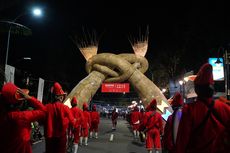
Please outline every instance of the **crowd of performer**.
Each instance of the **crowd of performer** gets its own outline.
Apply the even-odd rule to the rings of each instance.
[[[223,97],[215,99],[213,98],[214,92],[214,83],[212,71],[212,67],[209,63],[205,63],[200,69],[194,81],[195,91],[197,95],[196,99],[189,103],[184,104],[182,96],[179,92],[176,92],[172,98],[168,99],[168,101],[171,105],[173,112],[168,118],[164,125],[162,116],[158,113],[156,100],[154,99],[148,104],[144,111],[134,107],[130,114],[129,118],[130,125],[131,125],[134,138],[145,142],[145,146],[148,153],[156,152],[157,153],[163,152],[172,153],[230,153],[230,106],[230,101]]]
[[[152,153],[154,151],[159,153],[165,150],[170,153],[228,153],[230,146],[230,108],[226,99],[221,99],[213,100],[214,91],[213,86],[212,66],[206,63],[200,69],[194,81],[195,89],[197,96],[196,100],[188,104],[184,104],[181,94],[178,91],[169,101],[174,112],[168,118],[164,126],[163,119],[160,112],[157,109],[157,101],[153,98],[145,108],[140,110],[136,105],[130,113],[129,120],[135,140],[141,140],[145,142],[145,146],[148,153]],[[100,115],[95,104],[90,111],[88,102],[84,102],[81,110],[78,105],[79,103],[76,97],[71,98],[71,108],[63,104],[66,94],[59,83],[55,82],[51,89],[52,96],[50,102],[45,105],[34,97],[29,95],[29,91],[21,89],[12,83],[7,83],[3,85],[0,95],[0,151],[4,153],[32,153],[31,138],[32,125],[36,122],[36,125],[42,124],[44,127],[44,133],[46,153],[64,153],[68,152],[77,153],[80,145],[88,146],[88,138],[93,138],[98,139],[98,127],[100,123]],[[111,116],[112,129],[116,130],[118,114],[115,108]],[[34,109],[29,110],[25,108],[25,103]]]

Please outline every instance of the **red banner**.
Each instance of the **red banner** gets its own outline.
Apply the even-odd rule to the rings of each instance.
[[[125,93],[129,92],[130,89],[129,84],[130,83],[103,83],[102,85],[101,92],[108,92],[115,93],[113,92],[118,93],[122,93],[126,92]]]

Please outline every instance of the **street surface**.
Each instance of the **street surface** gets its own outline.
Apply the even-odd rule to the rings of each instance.
[[[109,119],[101,117],[99,128],[99,138],[97,139],[93,138],[89,139],[88,144],[88,146],[79,146],[78,153],[139,153],[143,153],[147,152],[145,148],[145,145],[143,144],[138,140],[134,140],[133,136],[130,130],[130,127],[127,121],[123,119],[118,119],[117,129],[114,132],[112,129],[112,124],[111,119]],[[45,151],[45,146],[44,139],[43,141],[33,145],[32,147],[33,149],[33,153],[44,153]],[[113,134],[113,141],[110,141],[111,138],[111,134]]]

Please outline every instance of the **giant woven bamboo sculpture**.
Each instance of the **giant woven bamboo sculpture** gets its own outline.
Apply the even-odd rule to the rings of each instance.
[[[158,87],[150,80],[144,75],[148,68],[148,62],[144,56],[146,54],[147,48],[146,43],[141,42],[139,46],[137,44],[139,43],[133,45],[133,48],[136,54],[120,54],[118,55],[110,53],[103,53],[97,54],[97,47],[94,46],[86,48],[79,48],[87,61],[86,66],[86,71],[88,72],[88,76],[78,83],[70,93],[65,100],[65,104],[71,107],[70,102],[73,96],[77,97],[79,105],[78,105],[81,109],[84,102],[89,102],[96,92],[100,87],[103,82],[120,82],[129,81],[130,83],[138,94],[143,102],[143,104],[146,106],[154,97],[157,101],[159,111],[163,113],[165,107],[169,107],[167,100]],[[89,54],[89,50],[91,50],[92,54]]]

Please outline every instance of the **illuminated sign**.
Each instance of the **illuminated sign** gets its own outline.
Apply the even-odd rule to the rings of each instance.
[[[221,63],[216,63],[216,62],[218,58],[209,58],[209,64],[211,64],[213,68],[213,79],[216,81],[223,81],[224,79],[224,69],[223,58],[219,58],[220,62]]]
[[[129,92],[130,89],[129,84],[130,83],[103,83],[101,88],[101,92],[108,92],[115,93],[113,92],[118,93],[125,93]]]

